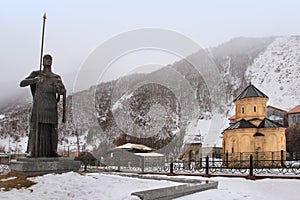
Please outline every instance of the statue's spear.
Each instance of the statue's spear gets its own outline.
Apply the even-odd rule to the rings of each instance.
[[[36,99],[36,113],[37,117],[36,118],[36,129],[35,146],[35,156],[38,156],[39,154],[38,148],[39,140],[39,122],[38,105],[38,99]],[[43,24],[42,35],[41,48],[40,61],[39,74],[41,74],[42,66],[43,51],[44,45],[44,41],[45,25],[46,21],[47,17],[46,18],[46,13],[44,13],[43,18]],[[36,85],[35,97],[38,98],[38,88]]]
[[[42,35],[41,48],[40,63],[40,71],[41,73],[42,63],[43,52],[44,44],[44,39],[45,25],[47,17],[46,16],[46,11],[43,16],[43,24]]]

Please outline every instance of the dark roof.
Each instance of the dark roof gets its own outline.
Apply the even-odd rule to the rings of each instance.
[[[284,113],[287,113],[287,111],[273,106],[268,105],[267,108],[270,109],[274,109]]]
[[[270,128],[285,127],[279,123],[278,123],[267,118],[264,118],[260,124],[258,125],[260,126],[256,126],[250,122],[254,120],[260,120],[256,118],[248,120],[242,119],[226,129],[224,130],[230,130],[244,128]],[[261,133],[257,132],[252,136],[265,136]]]
[[[262,119],[258,118],[254,118],[247,120],[251,122],[252,121],[258,121],[256,120],[262,121]]]
[[[283,127],[282,125],[278,123],[267,118],[265,118],[260,124],[258,127],[259,128],[270,128]]]
[[[261,136],[266,136],[264,134],[257,132],[253,135],[254,137]]]
[[[246,98],[257,97],[268,98],[268,96],[267,96],[262,92],[254,86],[251,84],[245,89],[244,90],[236,99],[235,98],[233,102],[234,102],[238,100]]]
[[[234,124],[225,130],[230,130],[242,128],[257,128],[255,125],[244,119],[243,119],[239,121]]]

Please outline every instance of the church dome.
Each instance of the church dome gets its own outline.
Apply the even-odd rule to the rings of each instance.
[[[235,99],[234,99],[233,103],[234,102],[241,99],[248,98],[257,97],[268,98],[268,96],[267,96],[262,92],[254,86],[251,84],[246,88],[245,88],[243,92]]]

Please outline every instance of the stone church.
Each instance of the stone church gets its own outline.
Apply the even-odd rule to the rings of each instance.
[[[250,83],[250,85],[233,101],[235,105],[235,122],[230,124],[228,128],[223,131],[222,152],[223,160],[228,159],[228,161],[249,160],[251,153],[256,160],[276,160],[285,159],[286,151],[286,147],[285,128],[280,124],[267,118],[267,102],[269,98],[262,92]]]

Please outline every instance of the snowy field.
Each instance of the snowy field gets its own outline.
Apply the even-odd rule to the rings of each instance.
[[[95,173],[89,173],[85,175],[81,175],[77,173],[69,172],[71,173],[57,174],[52,174],[31,178],[29,178],[33,181],[38,183],[29,188],[18,190],[15,189],[7,192],[1,191],[0,194],[0,199],[12,199],[16,200],[21,199],[23,200],[28,199],[32,200],[37,199],[84,199],[115,200],[135,200],[140,198],[129,195],[133,192],[144,190],[170,186],[174,185],[178,185],[178,183],[166,181],[157,181],[153,180],[132,178],[115,175],[110,175]],[[283,200],[298,200],[299,196],[300,180],[265,179],[253,181],[240,178],[225,178],[217,177],[208,179],[218,181],[220,182],[217,190],[211,190],[197,193],[179,198],[181,200],[199,199],[208,200],[234,200],[258,200]],[[202,180],[206,180],[205,178],[199,177],[184,177]]]
[[[210,190],[194,194],[179,198],[177,199],[184,200],[200,199],[203,200],[299,200],[300,198],[299,196],[300,180],[284,179],[266,179],[258,180],[254,181],[241,178],[227,178],[215,177],[208,180],[214,180],[219,182],[218,189],[216,190]]]

